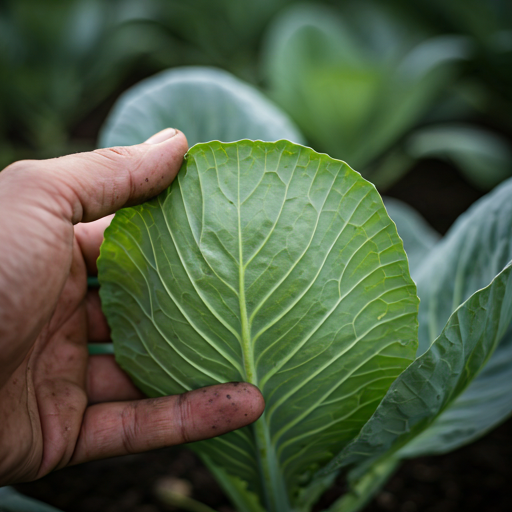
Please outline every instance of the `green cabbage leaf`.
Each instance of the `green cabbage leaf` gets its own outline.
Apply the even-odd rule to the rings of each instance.
[[[266,398],[266,412],[253,426],[195,445],[196,450],[221,470],[246,482],[249,491],[258,495],[263,508],[278,512],[291,510],[301,488],[313,474],[355,438],[376,409],[392,382],[413,361],[417,348],[417,298],[403,246],[375,188],[346,164],[289,141],[269,142],[242,140],[234,143],[212,142],[191,147],[175,182],[158,197],[142,205],[120,211],[107,230],[98,263],[103,307],[111,327],[118,362],[150,397],[176,393],[215,383],[242,380],[258,385]]]

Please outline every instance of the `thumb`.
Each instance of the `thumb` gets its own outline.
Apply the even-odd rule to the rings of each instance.
[[[17,170],[31,173],[40,190],[46,189],[56,201],[60,214],[73,223],[93,221],[115,212],[123,207],[141,203],[158,194],[170,184],[179,170],[188,147],[186,138],[183,133],[173,128],[168,128],[156,134],[142,144],[130,146],[108,148],[46,160],[16,163]],[[29,176],[24,176],[18,171],[17,176],[26,183]]]
[[[55,170],[69,187],[69,201],[72,208],[72,223],[89,222],[113,213],[123,207],[141,203],[154,196],[169,186],[179,170],[188,147],[186,138],[183,133],[173,128],[168,128],[156,134],[142,144],[131,146],[107,148],[91,152],[72,155],[55,160]]]

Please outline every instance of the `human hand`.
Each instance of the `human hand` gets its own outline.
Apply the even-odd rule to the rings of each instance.
[[[180,395],[146,400],[116,364],[112,356],[88,356],[87,341],[103,341],[109,336],[97,293],[87,291],[87,274],[94,274],[104,230],[110,220],[107,216],[123,207],[140,203],[157,194],[170,184],[178,171],[187,148],[186,138],[182,133],[167,128],[140,145],[105,149],[43,161],[23,161],[13,164],[0,173],[0,485],[36,479],[53,470],[91,460],[137,452],[212,437],[212,421],[218,435],[251,423],[261,415],[264,405],[262,396],[255,387],[247,386],[237,408],[231,407],[223,392],[234,384],[222,384]]]

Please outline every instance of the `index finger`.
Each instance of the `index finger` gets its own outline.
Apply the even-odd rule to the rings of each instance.
[[[241,382],[221,384],[199,389],[180,395],[128,402],[117,402],[92,405],[86,409],[80,433],[70,465],[77,464],[97,459],[132,454],[168,446],[207,439],[240,428],[257,420],[263,412],[265,404],[260,391],[253,385]]]

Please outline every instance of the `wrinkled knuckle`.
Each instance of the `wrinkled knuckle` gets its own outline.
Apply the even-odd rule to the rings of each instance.
[[[99,149],[94,151],[95,154],[110,161],[117,162],[121,159],[130,159],[134,157],[134,152],[132,148],[128,146],[127,147],[119,146],[120,147],[115,147]]]
[[[137,452],[136,448],[140,421],[137,404],[129,404],[122,410],[121,417],[121,424],[122,428],[121,433],[121,439],[123,447],[126,453],[132,454]]]
[[[177,432],[179,436],[179,440],[180,444],[184,443],[188,443],[192,441],[190,433],[192,419],[190,399],[187,392],[183,394],[179,395],[176,404],[177,411],[176,412]]]

